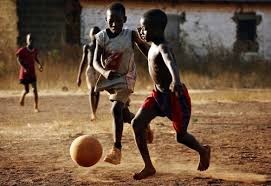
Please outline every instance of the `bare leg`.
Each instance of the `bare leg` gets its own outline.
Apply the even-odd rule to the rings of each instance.
[[[123,110],[124,104],[121,102],[117,101],[113,101],[112,108],[113,121],[113,125],[114,131],[113,130],[114,138],[114,145],[110,153],[109,153],[105,156],[104,161],[115,165],[120,164],[121,160],[121,150],[122,146],[121,143],[123,128]]]
[[[32,83],[33,92],[34,96],[34,110],[35,112],[39,112],[38,107],[38,96],[37,85],[35,81],[34,83]]]
[[[130,111],[128,107],[128,105],[125,105],[123,109],[123,119],[125,123],[127,123],[131,124],[132,119],[135,117],[135,116],[136,115],[131,112]]]
[[[29,84],[24,84],[24,89],[21,95],[20,100],[19,102],[21,106],[24,106],[24,101],[26,94],[30,93],[29,92]]]
[[[123,130],[123,111],[124,103],[117,101],[113,101],[112,108],[113,124],[114,132],[114,146],[119,149],[121,149],[121,142]]]
[[[98,107],[100,96],[100,92],[94,92],[94,88],[93,90],[94,96],[95,97],[94,102],[94,107],[93,105],[94,111],[95,115]]]
[[[183,133],[185,134],[177,134],[177,141],[198,152],[200,156],[200,161],[198,166],[198,170],[201,171],[207,170],[209,166],[210,162],[210,156],[211,151],[210,147],[206,145],[206,146],[201,145],[196,139],[195,137],[187,132]]]
[[[94,92],[94,87],[91,87],[89,91],[89,96],[90,112],[91,121],[96,119],[96,112],[99,100],[99,91],[98,93]]]
[[[142,157],[145,165],[143,169],[139,172],[134,174],[133,178],[137,180],[140,180],[148,177],[153,175],[157,172],[156,171],[154,167],[150,158],[149,151],[147,145],[145,131],[149,124],[151,120],[155,118],[157,114],[151,109],[143,109],[141,108],[137,113],[135,117],[132,121],[132,123],[134,131],[136,143]]]

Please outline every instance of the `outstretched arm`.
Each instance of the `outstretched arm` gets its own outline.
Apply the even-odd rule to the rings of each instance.
[[[161,44],[159,47],[160,52],[165,63],[172,77],[172,91],[179,95],[181,94],[181,84],[178,67],[176,61],[175,57],[172,51],[168,46],[167,44]]]
[[[132,34],[133,40],[136,44],[139,49],[143,55],[147,58],[149,49],[150,47],[150,45],[146,42],[142,40],[139,33],[135,31],[132,31]]]
[[[83,52],[81,60],[79,67],[77,78],[77,82],[78,88],[81,84],[81,75],[86,63],[87,54],[88,50],[88,45],[84,45],[83,48]]]

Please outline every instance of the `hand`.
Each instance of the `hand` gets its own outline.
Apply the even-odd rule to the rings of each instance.
[[[77,86],[80,87],[81,83],[81,78],[79,76],[77,79]]]
[[[43,70],[43,66],[41,65],[39,65],[39,71],[42,72]]]
[[[171,90],[175,95],[175,96],[179,97],[182,96],[183,92],[183,89],[182,84],[178,84],[174,83],[171,85]]]
[[[23,72],[26,73],[29,71],[25,68],[23,68]]]

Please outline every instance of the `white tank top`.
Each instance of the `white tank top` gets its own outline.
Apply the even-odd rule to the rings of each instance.
[[[100,77],[97,83],[98,89],[107,89],[114,88],[112,89],[126,88],[132,90],[133,92],[136,78],[136,69],[134,59],[134,52],[132,38],[132,30],[127,29],[123,29],[121,33],[117,36],[113,38],[109,38],[105,30],[101,31],[95,35],[97,43],[103,48],[102,57],[102,66],[107,70],[113,70],[120,74],[121,78],[110,80],[105,79],[104,77]]]

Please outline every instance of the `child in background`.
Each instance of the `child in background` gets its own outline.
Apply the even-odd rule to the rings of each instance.
[[[94,68],[93,65],[93,61],[94,53],[96,45],[96,42],[95,35],[101,30],[96,26],[90,29],[90,31],[89,36],[91,41],[90,43],[83,46],[83,52],[77,78],[77,84],[79,88],[81,84],[81,75],[87,61],[88,65],[86,71],[86,80],[89,91],[89,95],[90,113],[90,119],[91,121],[96,119],[96,111],[98,106],[100,94],[99,91],[95,92],[94,90],[96,82],[98,78],[99,74]]]
[[[35,70],[35,63],[36,61],[39,65],[39,71],[41,72],[43,71],[43,67],[37,57],[38,53],[36,48],[34,48],[34,40],[31,34],[29,32],[26,37],[26,46],[21,48],[16,52],[17,60],[17,61],[20,66],[19,75],[19,79],[20,83],[24,86],[24,89],[22,94],[20,98],[20,105],[24,107],[24,101],[25,97],[29,92],[29,84],[31,84],[33,89],[34,97],[34,110],[35,112],[39,112],[38,105],[38,99],[37,80]]]

